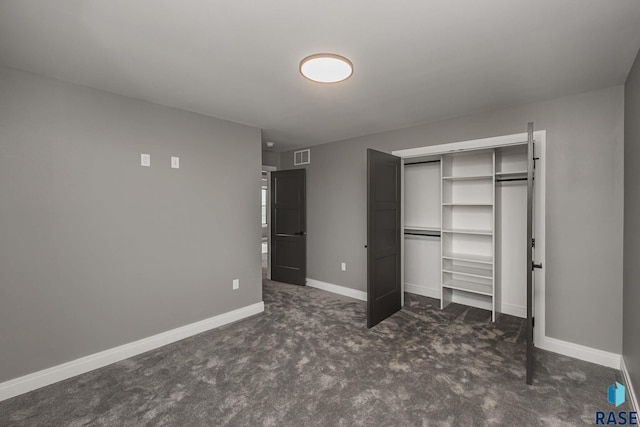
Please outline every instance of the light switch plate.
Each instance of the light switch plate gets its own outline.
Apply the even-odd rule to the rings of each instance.
[[[233,279],[233,289],[235,290],[239,289],[239,279]]]
[[[179,157],[172,156],[171,159],[171,168],[179,169]]]
[[[141,166],[148,167],[150,167],[150,154],[143,154],[145,153],[141,154]]]
[[[346,271],[346,264],[347,263],[343,262],[341,264],[341,269],[342,271]]]

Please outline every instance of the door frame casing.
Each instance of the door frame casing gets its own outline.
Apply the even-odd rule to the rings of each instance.
[[[534,259],[536,263],[542,263],[543,269],[536,269],[534,276],[534,315],[535,319],[534,338],[534,346],[539,347],[544,346],[545,338],[545,280],[546,272],[545,249],[545,216],[546,208],[545,204],[546,176],[546,130],[534,131],[534,150],[537,158],[535,166],[534,205],[534,235],[536,242]],[[401,157],[401,197],[404,202],[404,165],[407,160],[416,160],[422,157],[441,155],[455,152],[495,148],[526,144],[528,135],[524,132],[515,134],[472,140],[461,141],[394,151],[390,154]],[[404,234],[401,234],[401,277],[402,297],[401,304],[404,305]],[[404,203],[401,203],[401,227],[404,228]]]
[[[267,223],[267,230],[268,228],[267,237],[268,248],[267,267],[267,279],[271,280],[271,224],[272,226],[271,217],[271,172],[279,170],[274,166],[262,165],[261,171],[267,172],[267,195],[266,199]]]

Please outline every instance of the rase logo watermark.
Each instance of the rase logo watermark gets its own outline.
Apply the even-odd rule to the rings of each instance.
[[[638,417],[637,412],[631,411],[610,411],[608,412],[600,411],[595,412],[595,425],[638,425]],[[617,382],[616,383],[608,387],[607,399],[609,403],[617,407],[623,404],[626,399],[626,391],[624,385]]]
[[[617,407],[624,403],[626,399],[625,388],[622,384],[617,382],[615,384],[608,387],[608,402],[616,406]]]

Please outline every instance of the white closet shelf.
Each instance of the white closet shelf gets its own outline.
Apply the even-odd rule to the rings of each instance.
[[[493,203],[461,203],[456,202],[452,203],[442,203],[442,206],[476,206],[483,207],[483,206],[490,207],[494,207]]]
[[[491,284],[484,284],[480,283],[453,279],[455,280],[450,280],[444,283],[443,286],[445,288],[459,290],[492,297],[493,295],[493,288]]]
[[[493,178],[493,174],[489,174],[487,175],[479,175],[457,176],[450,176],[442,177],[443,180],[459,181],[466,180],[482,180],[486,179],[488,180]]]
[[[464,229],[444,229],[443,228],[442,233],[461,234],[483,235],[489,236],[493,236],[493,234],[494,234],[492,230]]]
[[[473,262],[493,265],[493,257],[491,256],[470,254],[452,254],[448,255],[446,254],[442,256],[444,259]]]
[[[496,176],[499,177],[505,177],[520,176],[524,175],[525,176],[529,173],[526,171],[514,171],[510,172],[496,172]]]
[[[404,230],[411,230],[430,231],[441,231],[441,228],[439,227],[418,226],[413,226],[405,225],[404,228]]]
[[[486,279],[491,279],[493,276],[493,271],[492,269],[472,267],[466,266],[460,266],[453,265],[442,268],[443,273],[448,273]]]

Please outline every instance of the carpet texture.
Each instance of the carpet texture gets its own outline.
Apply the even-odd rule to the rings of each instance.
[[[523,320],[502,315],[496,323],[489,322],[489,312],[452,304],[442,312],[436,300],[407,294],[405,308],[373,329],[366,329],[365,303],[309,288],[264,281],[265,313],[0,403],[0,426],[425,426],[549,426],[594,425],[596,410],[614,410],[607,400],[607,386],[622,379],[619,371],[538,350],[534,386],[525,386]],[[629,410],[627,402],[615,410]]]

